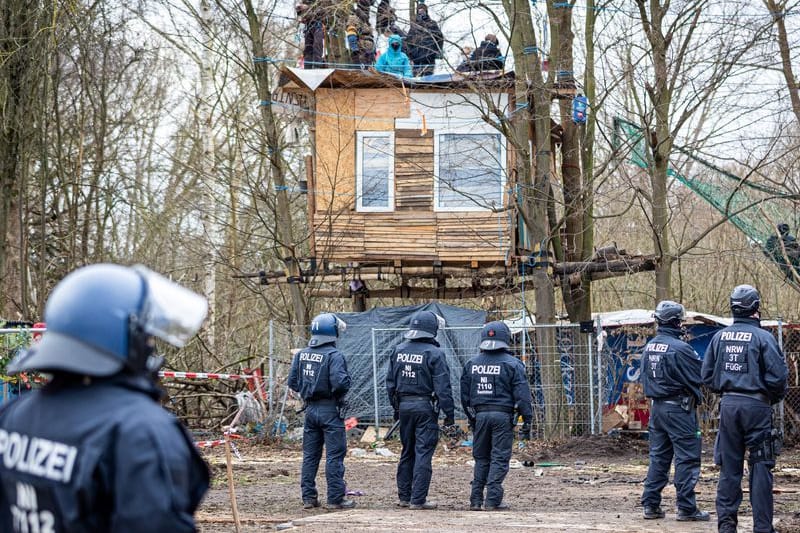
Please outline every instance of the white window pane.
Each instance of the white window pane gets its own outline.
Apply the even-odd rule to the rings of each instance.
[[[389,179],[393,157],[391,139],[386,136],[378,136],[374,137],[364,136],[362,140],[361,160],[361,190],[359,191],[362,207],[390,207],[390,196],[389,192],[390,183]]]
[[[503,166],[500,134],[446,134],[439,137],[439,145],[438,206],[448,208],[498,207],[502,205]]]

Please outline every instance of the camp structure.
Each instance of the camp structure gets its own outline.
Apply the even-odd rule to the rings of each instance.
[[[293,107],[309,124],[311,154],[306,160],[311,262],[304,266],[300,282],[345,281],[338,290],[316,290],[316,296],[346,297],[351,296],[453,299],[480,296],[490,292],[519,290],[520,258],[530,257],[533,251],[527,240],[525,227],[514,205],[516,184],[513,178],[516,152],[498,127],[514,113],[513,73],[489,72],[465,76],[458,73],[409,78],[362,70],[281,68],[281,81],[272,105]],[[369,280],[393,280],[389,288],[366,287]]]

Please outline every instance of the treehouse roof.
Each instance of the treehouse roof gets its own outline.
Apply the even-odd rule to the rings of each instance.
[[[489,85],[497,89],[509,89],[513,86],[514,72],[491,71],[467,73],[456,72],[411,78],[406,78],[373,70],[335,69],[304,69],[282,66],[280,68],[281,76],[279,84],[283,90],[304,90],[315,91],[319,88],[383,88],[404,87],[414,89],[448,89],[455,90],[473,88],[476,83],[481,83],[482,88]]]

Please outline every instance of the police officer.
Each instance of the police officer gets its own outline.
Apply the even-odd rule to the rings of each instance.
[[[351,380],[344,357],[335,346],[338,335],[344,331],[345,323],[332,314],[324,313],[317,316],[312,322],[310,330],[312,335],[306,348],[298,352],[293,359],[289,377],[289,387],[300,395],[304,402],[305,418],[303,440],[303,459],[301,477],[301,492],[304,510],[320,506],[315,480],[322,454],[323,444],[326,450],[327,507],[333,509],[347,509],[355,507],[355,501],[345,499],[344,460],[346,453],[346,434],[340,410],[345,395],[350,388]]]
[[[508,472],[514,438],[515,410],[524,419],[520,437],[524,440],[529,439],[532,419],[532,396],[523,363],[508,351],[512,335],[504,322],[490,322],[483,327],[481,335],[480,354],[467,362],[463,370],[460,384],[462,405],[473,430],[473,456],[475,463],[470,499],[470,510],[505,510],[510,507],[503,502],[503,482]],[[484,505],[484,487],[486,492]]]
[[[53,290],[44,309],[47,329],[39,343],[10,363],[9,372],[36,371],[51,373],[53,378],[42,388],[11,403],[0,410],[0,532],[58,531],[195,532],[193,514],[209,485],[209,471],[183,426],[157,403],[161,393],[153,378],[164,359],[154,354],[154,336],[180,347],[199,329],[208,309],[204,298],[143,267],[98,264],[80,268],[63,279]]]
[[[451,389],[449,368],[444,354],[435,338],[442,320],[430,311],[419,311],[411,318],[410,329],[404,334],[405,340],[396,347],[391,357],[386,377],[387,392],[398,417],[402,450],[397,470],[397,479],[399,506],[419,510],[435,509],[438,505],[427,500],[432,471],[431,461],[439,438],[438,416],[441,409],[445,414],[444,426],[449,427],[454,426],[454,403]]]
[[[683,305],[665,299],[656,306],[657,335],[647,343],[643,351],[641,375],[645,395],[652,400],[649,427],[650,463],[641,501],[645,519],[663,519],[666,513],[660,508],[661,492],[668,482],[670,466],[674,455],[675,465],[674,485],[676,489],[677,521],[709,521],[709,513],[697,508],[694,488],[699,478],[701,459],[701,440],[698,430],[696,406],[702,399],[700,370],[702,362],[699,356],[689,344],[681,340],[682,324],[685,314]]]
[[[788,371],[784,357],[774,337],[760,327],[760,297],[758,291],[750,285],[739,285],[733,289],[730,298],[730,306],[734,321],[732,325],[716,333],[709,344],[702,366],[702,380],[715,392],[721,394],[719,428],[714,456],[720,470],[716,501],[719,531],[723,533],[735,532],[738,524],[737,513],[742,497],[741,483],[745,451],[748,451],[750,498],[753,514],[754,532],[772,532],[773,507],[772,486],[773,481],[772,472],[780,445],[780,436],[773,433],[771,405],[780,402],[786,396]]]

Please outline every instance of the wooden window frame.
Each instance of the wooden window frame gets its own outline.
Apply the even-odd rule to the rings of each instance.
[[[395,212],[395,174],[394,170],[395,162],[395,136],[393,131],[356,131],[356,212]],[[366,138],[388,138],[390,142],[390,153],[386,155],[389,159],[387,178],[388,194],[388,206],[366,206],[362,205],[363,193],[362,195],[363,177],[363,140]]]
[[[496,206],[494,209],[501,209],[505,207],[506,199],[505,189],[507,182],[507,149],[505,137],[495,129],[486,129],[478,128],[467,131],[459,130],[439,129],[434,132],[434,163],[433,210],[436,212],[489,212],[494,211],[492,207],[486,207],[474,203],[468,206],[440,206],[439,201],[440,149],[440,137],[446,135],[495,135],[499,137],[500,145],[500,151],[499,158],[501,178],[500,187],[500,205]]]

